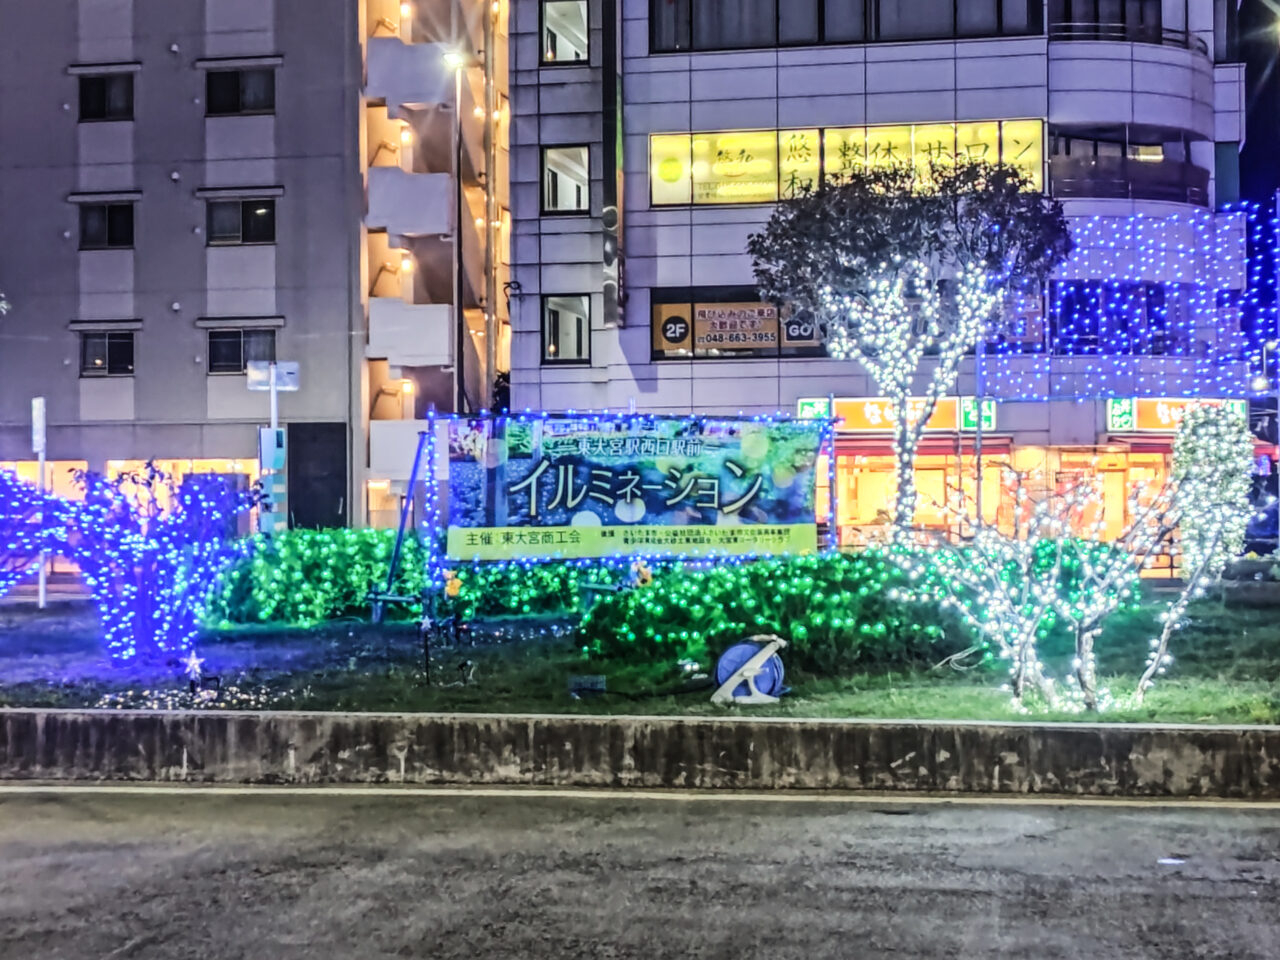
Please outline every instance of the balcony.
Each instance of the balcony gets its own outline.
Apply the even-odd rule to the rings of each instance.
[[[401,482],[409,480],[420,433],[427,430],[429,422],[424,420],[398,419],[394,420],[374,420],[369,423],[369,472],[371,477],[389,480],[393,482]]]
[[[1140,43],[1179,47],[1207,56],[1209,52],[1206,42],[1201,38],[1185,30],[1166,29],[1159,25],[1112,22],[1067,22],[1051,21],[1048,28],[1048,36],[1050,40],[1102,41]]]
[[[1054,156],[1049,163],[1052,195],[1059,198],[1085,198],[1165,201],[1207,207],[1209,203],[1209,171],[1189,163],[1165,160],[1156,162],[1120,157],[1090,157]]]
[[[454,71],[444,63],[443,56],[447,49],[443,44],[407,44],[397,37],[371,37],[368,41],[365,96],[370,99],[382,99],[387,105],[452,103],[455,95]]]
[[[418,236],[452,234],[456,201],[451,174],[418,174],[406,172],[398,167],[376,166],[368,169],[368,212],[365,223],[371,228],[384,229],[390,234],[404,236]]]
[[[391,298],[372,298],[369,304],[369,328],[366,354],[368,358],[385,359],[393,366],[407,367],[446,366],[451,363],[452,316],[453,310],[450,304],[413,304]]]

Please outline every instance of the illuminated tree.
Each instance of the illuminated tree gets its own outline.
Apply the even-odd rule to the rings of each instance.
[[[852,296],[826,291],[823,302],[827,317],[827,350],[834,358],[858,360],[892,404],[896,482],[895,525],[900,532],[910,525],[916,510],[914,460],[928,421],[938,402],[954,384],[964,352],[976,342],[1001,299],[987,272],[977,267],[964,267],[957,278],[953,307],[949,310],[927,265],[919,261],[887,264],[869,275],[864,293]],[[922,401],[914,398],[917,374],[926,355],[934,361]]]
[[[1135,484],[1129,492],[1127,503],[1128,524],[1116,539],[1104,543],[1103,533],[1104,520],[1100,478],[1094,478],[1092,499],[1097,518],[1084,532],[1077,573],[1069,589],[1060,591],[1055,608],[1074,636],[1074,656],[1067,682],[1074,703],[1090,711],[1102,710],[1112,699],[1109,691],[1099,689],[1095,645],[1108,617],[1124,607],[1133,605],[1142,569],[1151,567],[1162,549],[1167,546],[1177,525],[1174,482],[1155,488],[1145,484]]]
[[[41,550],[52,547],[58,529],[53,515],[54,500],[40,493],[37,488],[22,481],[12,473],[0,472],[0,597],[8,592],[16,583],[35,570],[39,563]]]
[[[1035,496],[1031,475],[1005,467],[1003,475],[1014,502],[1012,527],[1005,532],[995,526],[975,523],[976,511],[964,491],[956,488],[947,504],[939,505],[956,525],[971,532],[971,538],[960,540],[943,531],[922,531],[911,548],[900,548],[898,555],[909,576],[909,596],[916,601],[934,602],[957,613],[980,639],[979,649],[991,649],[1009,664],[1011,693],[1020,707],[1028,691],[1037,691],[1046,705],[1053,708],[1058,702],[1057,686],[1040,659],[1038,644],[1055,619],[1055,610],[1079,560],[1080,544],[1069,537],[1095,490],[1087,481],[1060,494]]]
[[[1185,587],[1164,612],[1162,633],[1152,640],[1147,663],[1133,698],[1138,704],[1171,660],[1168,645],[1191,600],[1201,595],[1242,547],[1249,511],[1253,441],[1241,413],[1222,405],[1191,407],[1175,438],[1173,471],[1163,486],[1133,485],[1126,506],[1127,524],[1116,539],[1104,542],[1104,518],[1099,477],[1090,478],[1056,493],[1007,468],[1014,520],[1004,528],[977,523],[970,501],[958,490],[942,508],[968,537],[958,540],[939,533],[922,532],[914,545],[899,547],[900,562],[908,572],[912,598],[935,602],[958,613],[983,642],[1009,663],[1014,700],[1023,707],[1027,693],[1035,690],[1048,708],[1102,710],[1116,699],[1099,686],[1095,643],[1111,614],[1136,604],[1141,573],[1179,536]],[[1073,661],[1062,683],[1054,679],[1040,658],[1039,643],[1052,630],[1066,628],[1073,640]]]
[[[235,539],[236,516],[256,503],[259,492],[237,490],[228,476],[191,476],[180,484],[150,463],[142,471],[108,479],[92,473],[77,474],[85,499],[67,503],[67,553],[78,565],[94,597],[110,655],[117,660],[148,659],[165,661],[190,650],[198,632],[202,607],[222,573],[246,548],[246,541]]]
[[[858,361],[893,404],[898,486],[894,517],[899,534],[912,522],[915,499],[913,472],[918,440],[940,397],[954,385],[962,358],[982,340],[1010,293],[1034,293],[1071,252],[1071,240],[1060,204],[1040,194],[1026,175],[1013,167],[961,160],[922,171],[908,166],[868,166],[778,206],[765,229],[751,237],[748,245],[762,296],[814,321],[832,356]]]
[[[1147,663],[1134,696],[1140,704],[1157,674],[1163,673],[1172,659],[1168,652],[1172,632],[1179,628],[1190,601],[1203,594],[1206,588],[1219,579],[1227,563],[1242,551],[1250,510],[1254,449],[1253,437],[1244,414],[1227,405],[1197,404],[1186,411],[1175,438],[1173,464],[1182,578],[1186,586],[1164,614],[1161,634],[1152,640]]]

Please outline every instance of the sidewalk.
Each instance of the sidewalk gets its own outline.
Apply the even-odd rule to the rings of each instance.
[[[77,574],[56,572],[49,577],[47,588],[47,598],[49,603],[88,601],[91,595]],[[38,600],[38,583],[35,575],[15,585],[13,589],[0,597],[0,605],[36,604]]]

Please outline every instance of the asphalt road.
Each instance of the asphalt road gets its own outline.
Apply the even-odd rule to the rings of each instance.
[[[889,803],[696,801],[617,798],[406,796],[13,796],[0,791],[0,958],[130,958],[560,958],[1038,958],[1280,958],[1280,810],[1028,806],[935,806]]]

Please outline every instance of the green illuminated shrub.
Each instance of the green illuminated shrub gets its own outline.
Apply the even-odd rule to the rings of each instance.
[[[224,586],[207,607],[206,621],[213,624],[275,623],[305,626],[342,617],[366,617],[370,615],[369,590],[384,590],[395,538],[393,530],[355,530],[337,528],[320,530],[293,530],[278,534],[271,540],[254,538],[252,550],[224,579]],[[579,566],[567,563],[541,564],[460,565],[456,571],[463,588],[457,597],[443,601],[442,611],[466,618],[518,615],[560,616],[581,613],[584,584],[617,584],[628,577],[627,564]],[[405,540],[392,592],[401,596],[419,597],[423,586],[423,552],[414,537]],[[411,617],[421,613],[420,604],[390,606],[388,616]]]
[[[814,672],[830,673],[875,664],[918,662],[941,657],[964,647],[968,640],[959,629],[943,629],[943,620],[931,609],[888,597],[900,574],[881,554],[866,553],[857,555],[826,555],[704,567],[673,567],[658,575],[653,584],[601,599],[581,625],[583,638],[594,654],[605,658],[642,662],[669,662],[689,658],[706,665],[732,644],[752,634],[777,634],[788,641],[787,663]]]

